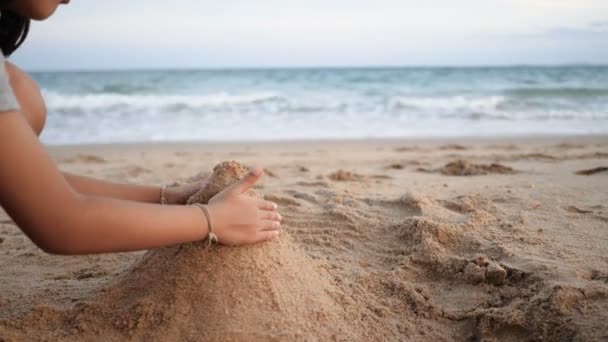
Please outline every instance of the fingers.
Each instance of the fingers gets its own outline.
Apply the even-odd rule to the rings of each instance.
[[[263,220],[269,220],[276,221],[280,222],[282,220],[282,216],[277,212],[273,211],[261,211],[260,218]]]
[[[256,233],[256,242],[268,241],[277,238],[280,234],[280,224],[278,221],[266,220],[262,222],[262,229]]]
[[[277,204],[269,201],[263,200],[258,200],[258,208],[264,210],[272,211],[276,211],[278,208]]]
[[[281,226],[280,223],[280,222],[272,220],[262,220],[261,227],[260,231],[275,230],[279,230]]]
[[[276,230],[269,230],[265,231],[259,231],[256,235],[256,242],[259,242],[271,240],[277,238],[280,234],[280,232]]]
[[[264,172],[258,167],[254,167],[256,168],[251,169],[249,173],[242,179],[229,187],[228,190],[230,192],[241,194],[248,190],[252,186],[260,179]]]

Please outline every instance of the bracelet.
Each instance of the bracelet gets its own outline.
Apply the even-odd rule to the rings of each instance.
[[[166,185],[162,185],[160,191],[160,203],[161,205],[165,205],[169,203],[168,202],[165,195],[166,190],[168,186]]]
[[[207,238],[208,242],[208,246],[214,243],[219,243],[219,240],[217,236],[213,231],[211,221],[211,217],[208,210],[207,206],[204,205],[199,203],[195,203],[194,205],[202,210],[205,216],[208,225],[209,233]]]

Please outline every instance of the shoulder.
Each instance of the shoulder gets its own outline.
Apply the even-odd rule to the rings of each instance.
[[[13,91],[17,85],[17,87],[23,85],[38,87],[37,83],[34,80],[30,75],[16,65],[5,59],[4,63],[5,71],[9,80],[9,82],[13,87]]]

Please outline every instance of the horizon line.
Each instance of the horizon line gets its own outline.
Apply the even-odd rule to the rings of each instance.
[[[548,68],[571,67],[608,67],[608,63],[604,64],[596,63],[586,63],[527,63],[505,64],[464,64],[460,65],[456,64],[434,65],[415,64],[407,65],[363,65],[341,66],[322,65],[316,66],[232,66],[216,66],[168,67],[158,67],[130,68],[126,67],[110,68],[76,68],[72,69],[68,68],[48,69],[25,69],[29,72],[35,73],[52,72],[115,72],[138,71],[142,72],[149,71],[260,71],[283,70],[339,70],[366,69],[370,70],[411,69],[472,69],[495,68]]]

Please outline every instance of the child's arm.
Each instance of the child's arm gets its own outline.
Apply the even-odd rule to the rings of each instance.
[[[146,186],[122,184],[117,184],[63,172],[64,177],[74,190],[82,194],[114,198],[141,202],[154,203],[159,203],[160,199],[160,187],[154,186]]]
[[[30,238],[46,252],[62,254],[74,254],[138,250],[199,240],[208,234],[209,228],[200,209],[192,206],[164,206],[83,195],[74,191],[53,163],[22,115],[17,112],[0,113],[0,204]],[[209,205],[214,231],[222,242],[228,244],[246,244],[270,239],[278,235],[280,216],[276,211],[276,204],[246,196],[243,192],[260,178],[262,172],[258,171],[212,199]]]
[[[151,203],[159,203],[160,195],[160,186],[146,186],[119,184],[108,182],[87,177],[75,175],[63,172],[64,176],[72,188],[81,194],[102,196],[107,197]],[[10,77],[10,83],[21,109],[21,113],[24,114],[30,126],[38,136],[42,132],[46,119],[46,108],[39,87],[32,77],[15,65],[5,60],[6,69]],[[187,184],[179,187],[168,188],[166,192],[166,198],[170,204],[184,204],[189,197],[201,188],[202,184]]]
[[[82,194],[100,196],[142,202],[153,203],[159,204],[160,200],[161,186],[134,185],[130,184],[120,184],[96,179],[63,172],[64,176],[70,185],[78,192]],[[204,179],[199,182],[186,184],[175,187],[169,187],[165,189],[165,196],[169,204],[185,204],[188,198],[202,188],[204,184]]]

